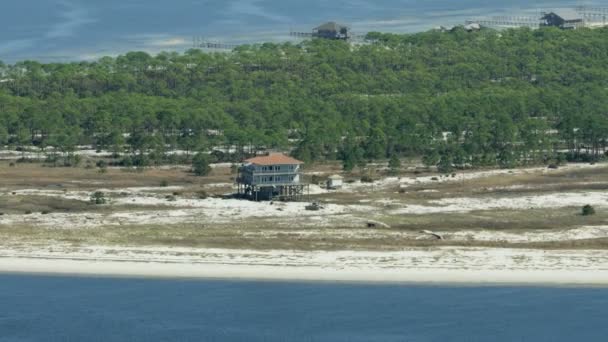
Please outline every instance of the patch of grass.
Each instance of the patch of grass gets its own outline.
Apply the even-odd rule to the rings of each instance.
[[[24,196],[12,195],[10,196],[0,196],[0,208],[7,214],[12,214],[21,213],[26,211],[35,212],[80,212],[91,211],[91,206],[85,202],[76,200],[44,196]]]
[[[601,213],[593,216],[581,217],[579,208],[572,208],[539,209],[519,210],[495,210],[479,211],[468,213],[440,213],[421,215],[402,215],[398,216],[388,215],[378,219],[396,229],[416,231],[422,229],[447,231],[470,230],[519,230],[530,231],[556,229],[567,229],[579,227],[585,225],[603,225],[608,219],[608,215]]]
[[[4,246],[10,247],[11,242],[20,247],[27,244],[38,245],[53,245],[88,246],[101,245],[105,246],[166,247],[217,248],[263,250],[274,250],[278,249],[307,251],[316,250],[332,251],[339,250],[383,251],[398,250],[411,247],[432,248],[445,246],[466,247],[514,248],[561,249],[591,249],[608,248],[608,239],[600,239],[554,242],[520,243],[508,243],[497,241],[471,241],[421,240],[396,237],[387,233],[392,230],[378,230],[378,235],[370,236],[360,236],[352,235],[352,230],[346,228],[343,235],[335,234],[324,235],[321,230],[316,234],[300,235],[286,232],[281,234],[245,234],[249,232],[260,233],[260,230],[247,230],[232,228],[227,226],[207,227],[203,229],[196,225],[172,225],[170,230],[165,226],[139,226],[105,227],[93,229],[48,229],[25,226],[6,227],[0,225],[0,238]]]
[[[174,170],[149,168],[144,170],[140,173],[134,172],[124,172],[120,169],[108,167],[107,172],[101,173],[94,169],[78,168],[46,168],[38,164],[21,164],[17,167],[11,167],[5,162],[0,162],[0,178],[4,187],[35,188],[42,188],[59,183],[68,183],[70,187],[94,189],[94,185],[103,182],[105,188],[146,187],[158,186],[164,180],[173,185],[183,185],[195,182],[195,178],[191,176],[185,171],[180,169]],[[213,183],[230,174],[230,169],[216,171],[219,175],[212,175],[203,181]]]

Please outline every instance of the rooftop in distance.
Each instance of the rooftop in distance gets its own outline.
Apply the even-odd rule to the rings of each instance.
[[[339,32],[344,29],[348,30],[348,27],[346,26],[333,21],[331,21],[323,24],[313,29],[316,31],[332,31]]]

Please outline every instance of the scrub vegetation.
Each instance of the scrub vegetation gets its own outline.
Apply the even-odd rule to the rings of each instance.
[[[231,53],[206,53],[199,50],[153,56],[137,51],[114,58],[106,57],[94,62],[55,63],[45,64],[29,60],[10,65],[0,64],[0,148],[10,147],[25,152],[29,149],[39,152],[53,166],[75,166],[81,161],[76,147],[85,145],[113,153],[108,165],[141,166],[168,164],[190,164],[197,152],[213,152],[208,160],[195,159],[194,173],[207,174],[207,162],[237,161],[256,150],[285,149],[306,162],[340,160],[346,170],[364,166],[371,161],[392,159],[396,169],[396,158],[415,157],[445,173],[464,168],[507,167],[535,164],[558,165],[565,161],[597,161],[604,156],[608,134],[608,70],[604,67],[608,56],[608,29],[566,31],[550,28],[468,32],[461,28],[450,32],[433,31],[404,35],[373,33],[368,36],[369,44],[353,45],[340,41],[314,40],[296,44],[265,44],[239,47]]]

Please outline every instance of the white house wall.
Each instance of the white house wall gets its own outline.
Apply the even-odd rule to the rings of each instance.
[[[300,170],[300,165],[271,165],[267,166],[253,165],[249,165],[244,169],[247,171],[243,172],[241,178],[245,184],[258,185],[271,185],[300,184],[301,179],[299,174]]]

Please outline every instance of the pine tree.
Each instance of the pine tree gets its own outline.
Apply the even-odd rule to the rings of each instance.
[[[5,126],[0,123],[0,151],[4,149],[5,145],[7,145],[9,141],[9,137],[8,132]]]
[[[422,158],[422,161],[424,165],[428,168],[436,166],[440,162],[441,158],[441,157],[438,152],[434,149],[430,149],[425,152],[425,153]]]
[[[389,161],[388,165],[390,173],[394,175],[399,173],[399,171],[401,167],[401,162],[399,158],[394,153]]]
[[[209,174],[211,170],[211,168],[209,164],[209,157],[206,153],[199,152],[194,155],[194,156],[192,160],[192,170],[195,175],[200,176],[205,176]]]

